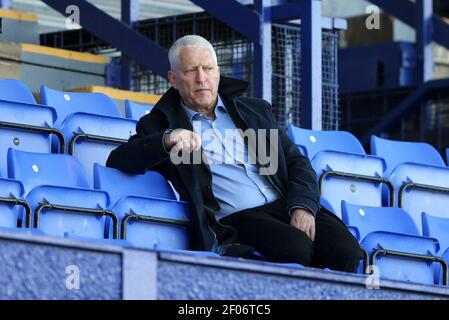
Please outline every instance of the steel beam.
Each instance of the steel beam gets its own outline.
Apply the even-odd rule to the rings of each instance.
[[[406,115],[415,110],[414,109],[419,107],[421,102],[428,98],[430,94],[432,94],[437,91],[445,90],[449,90],[449,78],[446,79],[432,80],[425,83],[421,86],[409,96],[402,101],[398,106],[389,113],[370,130],[363,136],[361,140],[362,144],[366,145],[369,143],[371,135],[378,134],[388,130],[394,125],[402,118]]]
[[[115,19],[114,18],[85,0],[41,0],[45,3],[65,16],[65,8],[70,5],[75,5],[79,7],[80,11],[80,25],[85,29],[97,37],[117,48],[124,54],[133,59],[142,66],[165,78],[169,69],[169,64],[167,56],[167,50],[161,47],[147,38],[135,31],[125,24]]]
[[[272,99],[272,47],[271,30],[270,7],[270,0],[255,0],[255,9],[259,14],[261,19],[260,26],[260,43],[254,43],[254,70],[253,74],[254,94],[255,97],[261,98],[271,103]]]
[[[139,0],[121,0],[121,21],[132,29],[134,23],[139,20]],[[129,90],[131,87],[131,67],[132,59],[122,52],[121,59],[121,69],[120,86],[122,89]]]
[[[372,3],[382,8],[386,12],[402,21],[413,28],[417,27],[416,26],[415,13],[415,6],[412,1],[406,0],[368,0]],[[434,33],[433,31],[433,40],[437,43],[449,49],[449,24],[436,14],[432,15]]]
[[[260,28],[261,20],[258,13],[241,4],[235,0],[218,1],[204,0],[189,0],[193,3],[207,11],[210,14],[216,18],[239,32],[253,42],[261,45]]]
[[[139,4],[140,0],[121,0],[121,21],[126,24],[126,25],[131,26],[136,22],[139,20]]]
[[[291,20],[298,19],[301,17],[301,6],[297,3],[290,3],[286,4],[273,6],[271,8],[271,15],[272,21],[287,21]]]
[[[416,0],[415,8],[416,10],[416,24],[415,22],[416,35],[417,68],[417,84],[419,85],[427,81],[432,79],[434,63],[432,45],[432,26],[433,4],[433,0]]]
[[[321,0],[303,0],[300,2],[301,6],[301,89],[301,127],[309,129],[318,130],[322,130],[322,41],[321,18]]]

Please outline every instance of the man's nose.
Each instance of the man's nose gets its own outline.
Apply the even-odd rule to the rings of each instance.
[[[205,82],[206,78],[206,74],[203,69],[204,68],[200,67],[197,70],[197,80],[200,84],[201,83]]]

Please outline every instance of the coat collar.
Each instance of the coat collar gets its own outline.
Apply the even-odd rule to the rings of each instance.
[[[169,121],[171,127],[176,128],[180,123],[186,128],[190,128],[188,119],[180,105],[181,98],[178,91],[172,87],[161,97],[154,107],[154,109],[163,113]],[[218,90],[221,97],[223,98],[224,102],[232,100],[235,97],[240,95],[247,90],[249,84],[245,81],[222,76],[221,76]]]

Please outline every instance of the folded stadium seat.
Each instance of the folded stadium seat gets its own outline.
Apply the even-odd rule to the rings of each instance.
[[[380,156],[385,159],[387,166],[384,177],[389,179],[395,187],[396,198],[398,206],[402,208],[411,215],[420,233],[422,234],[421,212],[425,212],[433,216],[449,217],[449,171],[439,153],[431,145],[424,143],[396,141],[384,139],[373,136],[371,138],[371,149],[374,154]]]
[[[414,282],[428,284],[435,284],[433,263],[439,263],[447,270],[447,263],[436,255],[439,249],[438,239],[420,236],[416,225],[407,213],[399,207],[373,207],[350,204],[343,200],[342,207],[343,222],[357,229],[358,233],[358,240],[369,255],[369,266],[376,266],[380,277],[385,279]]]
[[[55,135],[58,139],[61,149],[65,146],[63,136],[61,132],[54,128],[54,122],[56,118],[56,114],[53,108],[36,104],[35,100],[31,92],[24,84],[17,80],[13,79],[0,79],[0,156],[0,176],[7,177],[6,153],[10,147],[20,150],[34,152],[51,153],[51,136]]]
[[[440,249],[437,253],[437,255],[444,258],[447,263],[449,260],[449,218],[435,217],[422,212],[422,219],[423,235],[428,237],[432,237],[438,239],[440,245]],[[442,270],[441,266],[436,266],[435,275],[435,279],[436,283],[443,284],[443,277],[445,273],[446,279],[448,276],[446,272]]]
[[[148,105],[136,103],[132,101],[128,100],[125,100],[125,112],[126,118],[135,119],[133,120],[138,120],[145,115],[150,113],[153,107],[153,105]]]
[[[296,145],[304,150],[317,174],[321,191],[321,195],[333,209],[336,215],[341,218],[341,201],[345,200],[352,203],[374,206],[382,206],[382,184],[386,184],[393,194],[392,184],[382,176],[385,166],[383,159],[375,156],[367,155],[359,141],[350,132],[340,131],[317,131],[298,128],[289,124],[288,135]],[[323,206],[332,211],[326,204],[322,201]]]
[[[117,147],[117,145],[127,141],[129,137],[135,133],[137,121],[129,119],[122,118],[119,110],[112,99],[101,93],[90,93],[66,92],[58,91],[42,86],[41,89],[41,98],[43,102],[54,107],[57,113],[56,127],[60,128],[67,142],[67,153],[76,157],[83,164],[86,169],[91,181],[93,181],[93,163],[105,164],[110,152]]]
[[[114,213],[108,210],[109,198],[106,192],[92,189],[86,172],[78,160],[69,155],[32,153],[8,149],[8,169],[9,177],[23,182],[26,199],[33,211],[33,227],[48,235],[64,236],[68,237],[72,236],[93,239],[118,238],[118,218]]]

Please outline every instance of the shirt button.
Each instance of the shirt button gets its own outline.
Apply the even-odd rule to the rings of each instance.
[[[223,143],[226,143],[226,139],[223,139]]]
[[[262,192],[265,192],[266,189],[264,188],[262,188]]]

